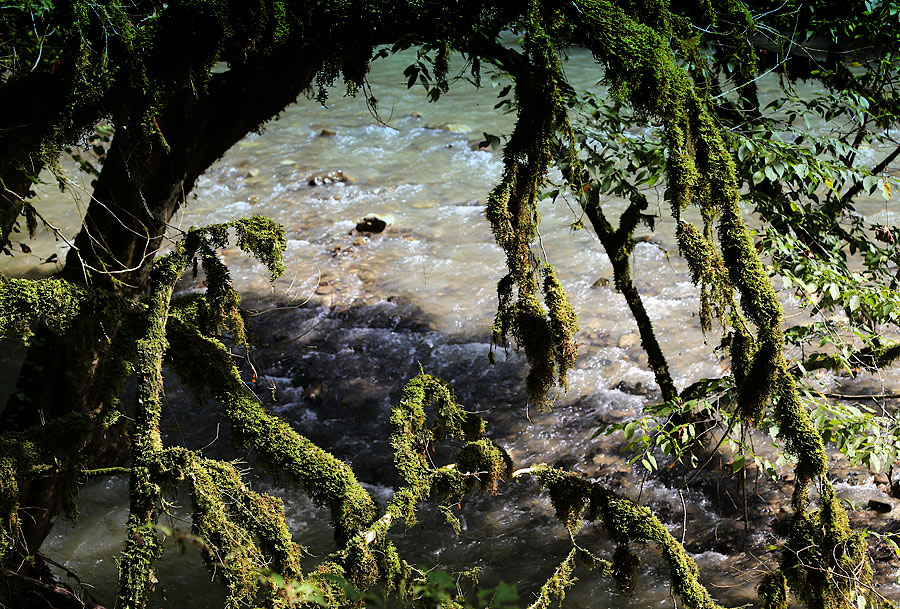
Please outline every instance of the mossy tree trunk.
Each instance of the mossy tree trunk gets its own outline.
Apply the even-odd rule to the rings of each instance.
[[[206,93],[199,96],[186,88],[156,120],[160,132],[147,135],[135,121],[116,126],[116,134],[92,196],[83,227],[69,253],[62,277],[76,283],[104,287],[127,297],[136,297],[144,290],[155,254],[162,244],[169,223],[202,172],[245,135],[273,117],[309,86],[320,64],[311,52],[307,63],[292,62],[288,56],[273,56],[215,77]],[[111,389],[123,360],[109,352],[120,343],[132,342],[133,337],[118,337],[123,319],[105,318],[99,312],[96,318],[87,320],[63,336],[41,331],[31,344],[14,391],[0,417],[0,432],[26,429],[76,412],[93,418],[96,423],[91,434],[83,439],[88,468],[126,464],[130,453],[124,425],[106,427],[103,418],[114,406],[120,384]],[[35,506],[22,521],[21,546],[6,564],[17,567],[25,557],[35,556],[55,521],[72,499],[74,472],[60,472],[56,475],[36,478],[23,485],[21,505]]]

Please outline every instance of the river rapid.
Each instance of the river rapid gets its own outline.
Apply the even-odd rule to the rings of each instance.
[[[421,369],[450,381],[462,403],[489,419],[488,433],[509,451],[519,468],[543,462],[579,471],[651,506],[694,556],[713,595],[729,606],[754,602],[757,578],[778,559],[765,549],[778,541],[770,526],[788,500],[790,477],[752,489],[750,533],[744,531],[735,483],[702,480],[680,495],[678,472],[647,477],[620,452],[621,436],[591,438],[599,424],[637,416],[658,394],[624,299],[613,290],[611,264],[592,232],[570,230],[581,215],[562,200],[541,202],[540,250],[554,266],[579,316],[579,360],[550,412],[528,410],[524,394],[525,360],[516,350],[497,350],[497,364],[489,364],[490,329],[497,303],[496,283],[505,273],[503,254],[494,242],[483,211],[487,193],[499,181],[502,167],[499,151],[479,149],[482,133],[509,134],[514,118],[493,109],[501,82],[487,78],[480,90],[460,81],[434,105],[418,87],[407,91],[401,72],[413,58],[406,54],[375,62],[368,80],[378,101],[376,117],[361,98],[344,97],[340,88],[332,89],[325,107],[303,98],[257,134],[247,136],[204,175],[173,226],[185,228],[261,213],[286,226],[286,275],[270,285],[266,270],[232,249],[224,254],[251,318],[254,347],[243,366],[263,401],[319,445],[351,463],[363,483],[383,506],[396,483],[388,443],[388,413],[406,381]],[[412,563],[449,570],[481,566],[485,586],[502,580],[517,587],[523,607],[569,551],[569,534],[555,521],[551,504],[533,482],[505,483],[497,496],[474,496],[456,509],[463,531],[456,536],[433,503],[423,505],[421,525],[392,533],[403,556]],[[668,209],[660,202],[656,232],[639,228],[632,269],[679,388],[698,378],[722,375],[727,365],[714,350],[720,339],[700,331],[697,294],[675,245]],[[82,490],[77,522],[60,521],[47,543],[46,554],[88,583],[99,601],[113,606],[117,556],[127,509],[127,479],[93,481]],[[253,462],[253,455],[231,444],[226,423],[212,403],[196,399],[171,379],[167,384],[166,440],[204,449],[214,456]],[[672,607],[666,569],[652,549],[646,550],[634,596],[621,596],[607,580],[579,569],[565,607]],[[161,563],[153,606],[220,607],[222,594],[200,562],[196,547],[171,543]],[[299,492],[249,470],[254,486],[281,495],[295,539],[308,548],[311,567],[334,547],[326,515]],[[68,195],[43,188],[40,207],[69,236],[76,232],[85,195],[76,186]],[[863,505],[871,496],[892,503],[875,485],[871,473],[851,473],[837,486],[848,500]],[[565,70],[576,87],[593,87],[602,74],[591,59],[575,51]],[[392,216],[393,223],[380,235],[355,232],[356,221],[370,213]],[[576,541],[601,555],[612,549],[600,530],[586,525]],[[188,533],[188,498],[177,497],[183,508],[162,524]],[[34,274],[36,257],[18,257],[3,268],[8,274]],[[34,256],[64,255],[65,245],[46,237],[34,246]],[[888,204],[872,199],[867,214],[897,220]],[[310,186],[315,177],[339,170],[345,180]],[[891,390],[897,380],[887,377],[867,380]],[[900,599],[900,589],[885,583],[881,593]],[[201,279],[182,284],[184,291],[201,289]],[[604,203],[615,212],[623,203],[611,199]],[[865,524],[871,516],[859,511],[853,518]]]

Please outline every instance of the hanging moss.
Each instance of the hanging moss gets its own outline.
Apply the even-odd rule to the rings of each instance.
[[[589,501],[591,485],[589,481],[576,473],[563,471],[553,468],[539,470],[537,474],[541,487],[548,490],[558,520],[574,535],[581,527],[583,513]]]
[[[566,372],[574,366],[577,355],[577,348],[574,340],[574,336],[578,329],[576,314],[568,300],[564,290],[556,276],[552,265],[547,264],[543,267],[544,274],[543,291],[548,310],[548,318],[552,339],[552,345],[555,357],[559,377],[558,381],[564,388],[568,388]]]
[[[20,539],[19,490],[21,484],[34,479],[60,475],[60,482],[67,510],[74,511],[74,498],[76,491],[76,481],[80,475],[82,452],[94,427],[89,417],[79,414],[70,414],[24,430],[4,433],[0,438],[0,559],[13,550]]]
[[[494,343],[502,343],[509,332],[524,350],[531,369],[525,383],[529,401],[544,407],[551,405],[546,395],[558,380],[564,387],[567,372],[577,353],[571,336],[576,328],[573,311],[556,277],[545,273],[544,296],[548,311],[538,299],[538,283],[535,276],[539,266],[530,246],[536,236],[539,217],[536,203],[553,155],[553,137],[557,130],[572,137],[562,87],[563,79],[559,58],[547,32],[542,4],[534,0],[529,5],[524,44],[527,61],[520,72],[514,74],[518,116],[516,125],[504,151],[504,173],[500,184],[495,187],[488,198],[486,214],[497,242],[505,252],[509,274],[498,286],[500,301],[494,327]],[[517,300],[511,305],[514,284]]]
[[[612,564],[612,576],[618,591],[627,596],[632,595],[635,589],[637,580],[637,569],[640,565],[640,559],[631,549],[627,543],[623,543],[618,545],[613,555]]]
[[[789,605],[787,583],[783,573],[779,570],[764,575],[757,588],[758,596],[762,609],[788,609]]]

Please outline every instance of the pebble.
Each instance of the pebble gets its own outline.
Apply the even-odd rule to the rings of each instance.
[[[338,132],[334,130],[326,128],[324,128],[320,131],[319,136],[322,137],[330,137],[337,136]]]
[[[247,171],[246,177],[251,178],[255,178],[259,176],[260,172],[261,171],[257,168],[252,168]]]

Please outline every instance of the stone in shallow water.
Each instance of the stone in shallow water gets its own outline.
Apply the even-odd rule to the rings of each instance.
[[[868,508],[874,511],[881,513],[888,513],[892,511],[893,507],[890,503],[874,499],[870,499],[867,504]]]
[[[394,222],[394,217],[389,214],[382,215],[380,214],[367,214],[357,223],[356,228],[357,231],[365,233],[381,233]]]
[[[311,186],[320,186],[338,183],[353,183],[353,179],[342,171],[344,170],[334,170],[317,174],[310,177],[307,183]]]

